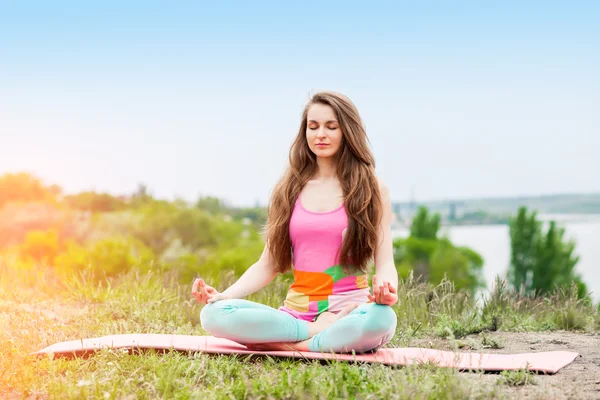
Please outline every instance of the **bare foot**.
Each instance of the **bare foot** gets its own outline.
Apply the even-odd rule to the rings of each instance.
[[[358,304],[352,304],[342,309],[339,313],[325,312],[320,315],[315,322],[309,323],[309,338],[311,338],[317,334],[324,330],[338,320],[346,316],[356,308],[360,305]]]
[[[309,339],[313,336],[324,330],[338,320],[346,316],[360,305],[358,304],[354,304],[346,307],[336,314],[332,312],[325,312],[320,315],[315,322],[309,323]],[[310,340],[303,340],[305,341],[293,342],[275,342],[271,343],[249,344],[244,345],[250,350],[261,351],[309,351],[308,344]]]
[[[245,345],[249,350],[260,351],[309,351],[308,346],[309,340],[298,342],[282,342],[272,343],[250,344]]]

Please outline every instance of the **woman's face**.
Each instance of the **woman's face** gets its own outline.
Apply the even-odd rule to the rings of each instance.
[[[326,158],[334,156],[341,146],[343,135],[339,123],[333,110],[330,106],[322,104],[314,104],[310,106],[307,115],[307,122],[306,137],[309,148],[316,156]]]

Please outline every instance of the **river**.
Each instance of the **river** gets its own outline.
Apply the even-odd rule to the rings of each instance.
[[[484,275],[489,289],[497,274],[504,279],[510,260],[510,241],[507,225],[473,225],[441,228],[441,234],[446,234],[455,245],[467,246],[478,252],[484,259]],[[540,215],[540,219],[546,221],[552,219],[557,221],[565,230],[565,237],[576,241],[575,253],[581,258],[575,268],[576,272],[580,273],[590,292],[595,301],[600,301],[600,215]],[[394,237],[405,237],[409,234],[407,229],[393,230]]]

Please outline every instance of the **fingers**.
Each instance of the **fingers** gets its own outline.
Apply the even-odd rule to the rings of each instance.
[[[382,289],[383,294],[382,295],[383,299],[387,299],[388,298],[390,294],[389,287],[389,282],[384,282]]]
[[[388,282],[388,287],[390,292],[394,294],[398,293],[397,292],[397,289],[393,286],[392,286],[390,282]]]
[[[376,281],[376,277],[374,274],[372,281],[373,292],[373,296],[377,299],[379,298],[379,288],[377,285]]]
[[[210,294],[214,293],[218,293],[216,289],[213,287],[207,284],[206,283],[202,278],[199,278],[200,282],[200,287],[205,289],[206,292]]]
[[[391,304],[395,303],[395,301],[397,290],[389,281],[384,281],[378,284],[377,280],[376,275],[373,275],[372,282],[373,294],[368,293],[368,299],[372,302],[379,304]]]
[[[209,294],[205,286],[201,286],[200,291],[202,298],[206,299],[204,300],[209,300],[211,296]]]
[[[375,286],[377,289],[377,301],[379,304],[383,304],[385,299],[384,297],[385,293],[384,290],[386,283],[385,281],[381,283],[376,283]]]
[[[214,294],[218,293],[216,289],[210,286],[206,285],[205,287],[207,292],[210,294]]]
[[[200,294],[198,293],[192,293],[192,294],[194,297],[198,302],[203,303],[203,300]]]
[[[220,293],[213,295],[209,298],[208,298],[207,304],[213,303],[220,300],[225,300],[227,297],[224,295]]]
[[[212,294],[216,292],[214,288],[206,284],[206,282],[201,278],[196,278],[192,285],[192,294],[198,302],[205,304],[209,298],[210,298]]]
[[[198,288],[200,284],[201,280],[202,279],[196,278],[193,283],[192,286],[192,294],[196,299],[197,301],[203,303],[202,294],[198,292]]]

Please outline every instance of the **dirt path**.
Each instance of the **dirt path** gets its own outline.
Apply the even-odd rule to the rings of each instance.
[[[534,375],[535,384],[518,387],[513,387],[506,385],[497,386],[500,392],[509,398],[528,399],[600,399],[600,332],[592,333],[570,333],[566,332],[528,333],[498,332],[487,336],[497,341],[503,346],[499,349],[483,348],[481,336],[473,336],[462,339],[460,343],[465,346],[460,351],[474,351],[499,354],[563,350],[577,351],[580,355],[573,363],[564,368],[554,375]],[[451,342],[439,339],[420,339],[412,342],[411,346],[431,347],[441,349],[451,349]],[[485,385],[496,385],[500,378],[499,374],[485,374],[482,378]]]

